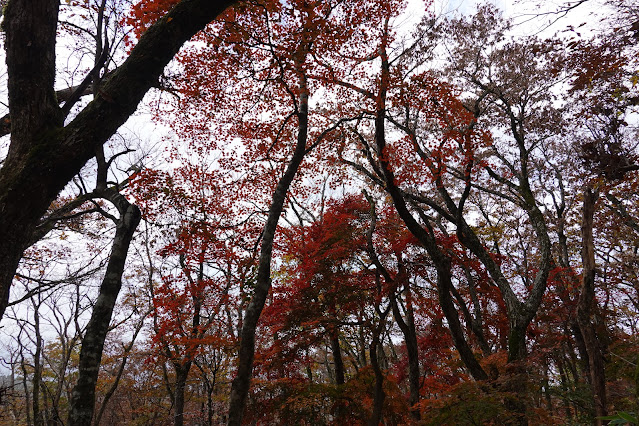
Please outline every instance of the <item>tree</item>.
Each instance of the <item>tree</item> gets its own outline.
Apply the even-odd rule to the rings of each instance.
[[[56,34],[59,0],[51,0],[39,3],[36,9],[28,1],[11,0],[5,8],[3,24],[6,34],[6,44],[11,134],[11,145],[0,170],[0,211],[3,216],[0,233],[0,315],[4,314],[9,298],[9,293],[15,272],[23,252],[28,246],[34,229],[58,194],[95,152],[135,110],[145,93],[156,84],[164,68],[183,44],[234,2],[183,1],[178,3],[146,31],[122,65],[104,78],[95,98],[65,126],[64,121],[71,105],[60,107],[54,90]]]
[[[97,195],[110,199],[119,211],[120,217],[117,221],[116,233],[103,280],[101,284],[98,297],[93,307],[91,317],[87,325],[82,342],[78,371],[79,377],[73,391],[69,416],[69,424],[89,424],[94,415],[95,397],[95,387],[97,382],[104,344],[111,321],[114,308],[122,285],[122,281],[128,250],[141,217],[140,210],[134,205],[128,202],[124,196],[114,190],[105,189],[97,190]]]
[[[251,224],[233,225],[229,214],[235,207],[231,197],[224,199],[225,193],[218,192],[223,174],[217,171],[207,171],[200,168],[201,164],[189,164],[186,156],[182,165],[170,174],[149,170],[144,171],[136,178],[134,192],[140,200],[147,219],[163,230],[153,242],[160,247],[157,251],[162,259],[162,266],[157,268],[161,278],[161,284],[149,283],[153,301],[153,358],[165,371],[167,363],[174,373],[163,375],[172,405],[174,425],[184,424],[187,382],[193,366],[198,366],[198,359],[205,360],[209,352],[218,352],[221,358],[236,343],[230,310],[235,308],[236,300],[245,298],[240,281],[247,279],[253,266],[253,259],[242,247],[242,238],[249,238]],[[206,365],[199,364],[200,371],[204,374]],[[215,383],[208,387],[209,397]]]
[[[321,108],[309,109],[309,98],[324,85],[311,79],[311,73],[323,71],[321,56],[329,56],[336,47],[361,44],[366,41],[358,39],[355,30],[362,29],[365,21],[357,6],[338,2],[294,3],[288,6],[277,2],[267,2],[263,4],[248,5],[221,26],[220,35],[203,34],[202,40],[206,43],[205,55],[198,46],[184,56],[187,71],[198,74],[202,67],[216,69],[218,74],[211,79],[203,79],[195,88],[188,79],[182,80],[182,91],[191,95],[195,93],[202,96],[188,98],[191,107],[208,103],[205,107],[194,112],[189,107],[184,123],[178,124],[187,128],[194,139],[204,137],[210,145],[210,115],[226,120],[227,125],[213,130],[226,141],[232,138],[256,142],[247,145],[246,159],[259,164],[257,171],[265,172],[250,184],[268,182],[273,194],[267,208],[268,214],[262,231],[255,286],[252,298],[243,317],[237,376],[232,387],[229,424],[240,423],[248,390],[254,354],[255,329],[270,287],[270,269],[273,242],[278,222],[285,205],[287,194],[305,157],[324,141],[330,139],[342,123],[356,119],[350,116],[332,120],[326,117]],[[231,109],[225,99],[231,93],[236,94],[237,103]],[[373,9],[378,6],[377,2],[362,2]],[[264,116],[260,112],[268,115],[272,120],[264,123]],[[211,111],[211,105],[220,106],[220,111]],[[238,108],[244,111],[243,117],[237,117]],[[198,120],[187,120],[195,115]],[[262,94],[257,99],[255,92]]]
[[[399,176],[391,164],[392,159],[398,159],[406,152],[406,148],[400,149],[387,143],[386,121],[389,119],[398,125],[399,121],[390,119],[391,104],[401,111],[411,112],[409,105],[393,105],[391,101],[407,99],[411,102],[421,102],[425,99],[432,100],[437,104],[439,96],[444,109],[451,107],[452,118],[460,127],[467,126],[472,130],[468,114],[463,112],[458,101],[453,96],[448,86],[437,84],[426,74],[419,76],[404,75],[405,69],[414,70],[419,65],[406,66],[402,61],[402,56],[410,50],[402,51],[394,58],[389,57],[393,40],[389,24],[393,11],[388,9],[384,23],[380,27],[378,38],[375,42],[378,47],[374,57],[380,64],[370,90],[364,88],[364,84],[337,80],[334,84],[344,87],[363,97],[371,106],[374,111],[370,120],[372,134],[368,141],[364,132],[356,132],[356,137],[366,160],[370,165],[370,171],[355,161],[341,157],[349,164],[386,190],[392,199],[399,216],[413,235],[426,249],[437,271],[437,283],[441,304],[457,348],[464,362],[476,379],[482,380],[488,377],[478,362],[466,340],[452,297],[452,258],[440,244],[432,224],[422,212],[420,219],[424,220],[423,227],[410,211],[408,202],[398,184],[405,180],[411,183],[421,181],[416,177]],[[451,131],[444,130],[440,145],[441,149],[435,154],[435,161],[427,160],[427,164],[434,165],[438,158],[443,162],[452,152],[452,147],[457,143],[472,144],[474,136],[455,129]],[[412,78],[425,80],[423,87],[425,92],[414,98],[406,96],[401,89],[406,89],[410,94],[409,88],[402,84],[403,79]],[[462,211],[465,200],[468,196],[469,187],[462,195],[459,207],[454,207],[455,212],[447,217],[458,217],[457,211]],[[442,178],[437,170],[431,170],[427,176],[432,176],[434,180]],[[437,114],[427,110],[427,118],[438,119]],[[412,163],[406,168],[413,173],[417,171]],[[399,93],[397,97],[391,92],[391,88],[398,88]],[[411,138],[401,140],[410,145]],[[442,124],[447,125],[445,112]],[[397,125],[400,129],[407,130],[406,126]],[[391,64],[399,64],[391,70]]]

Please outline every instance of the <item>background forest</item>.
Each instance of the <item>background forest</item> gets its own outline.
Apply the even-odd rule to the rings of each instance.
[[[210,2],[203,0],[43,0],[36,6],[25,0],[8,0],[2,12],[6,66],[2,68],[3,106],[0,146],[0,425],[134,425],[301,424],[316,425],[639,424],[639,131],[639,5],[629,0],[579,0],[508,18],[495,5],[479,5],[471,14],[442,13],[440,3],[394,0],[263,0]]]

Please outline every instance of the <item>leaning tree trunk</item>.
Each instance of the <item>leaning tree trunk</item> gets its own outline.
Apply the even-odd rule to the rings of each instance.
[[[308,92],[304,89],[300,95],[298,116],[299,124],[297,141],[295,149],[284,174],[280,179],[273,194],[268,216],[262,235],[262,241],[255,288],[253,295],[244,315],[241,333],[238,366],[236,377],[233,381],[230,396],[228,426],[240,426],[249,391],[255,350],[255,331],[271,285],[271,264],[273,243],[278,222],[283,209],[289,187],[292,183],[306,152],[306,144],[308,133]]]
[[[453,302],[451,294],[452,285],[451,262],[450,258],[443,253],[438,246],[434,236],[428,231],[421,227],[409,211],[405,200],[395,182],[395,177],[387,159],[381,158],[380,165],[385,179],[386,189],[391,197],[396,210],[409,230],[426,249],[435,266],[437,273],[437,285],[440,305],[447,319],[452,338],[462,360],[475,380],[486,380],[488,376],[480,365],[465,338],[458,314]],[[375,136],[378,152],[384,152],[386,148],[384,130],[385,110],[377,111]]]
[[[382,70],[380,81],[380,92],[377,99],[377,109],[375,113],[375,142],[378,154],[380,153],[379,164],[386,186],[386,190],[391,197],[397,213],[404,222],[411,233],[426,249],[437,270],[437,285],[441,307],[448,321],[453,340],[462,360],[475,380],[484,380],[489,378],[474,355],[464,336],[457,311],[451,297],[452,280],[451,273],[451,259],[441,251],[431,230],[425,230],[413,217],[401,192],[396,183],[396,179],[387,156],[383,155],[387,149],[385,135],[386,105],[386,96],[390,78],[389,63],[385,48],[381,48]]]
[[[111,320],[116,301],[121,288],[123,274],[129,246],[133,238],[134,232],[141,218],[140,210],[136,206],[129,203],[124,196],[111,189],[95,191],[114,203],[120,212],[120,218],[117,225],[116,232],[105,275],[101,284],[98,297],[94,306],[82,343],[78,371],[78,381],[72,392],[68,422],[69,426],[82,425],[90,425],[92,420],[95,406],[95,390],[106,336]]]

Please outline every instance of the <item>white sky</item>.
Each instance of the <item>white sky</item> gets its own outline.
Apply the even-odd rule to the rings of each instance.
[[[569,2],[569,0],[435,0],[434,8],[437,15],[441,13],[448,14],[472,14],[476,9],[477,5],[488,3],[493,4],[503,11],[504,16],[513,19],[516,29],[516,33],[522,35],[528,35],[551,36],[557,32],[564,31],[570,24],[576,28],[583,23],[587,24],[583,30],[584,33],[588,32],[587,28],[591,29],[597,26],[602,18],[610,11],[603,7],[601,1],[588,1],[572,10],[565,16],[558,14],[550,13],[559,10]],[[410,4],[409,9],[423,7],[423,0],[409,0]]]

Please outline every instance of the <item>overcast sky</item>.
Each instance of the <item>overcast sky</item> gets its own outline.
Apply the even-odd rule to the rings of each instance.
[[[571,11],[565,16],[553,13],[561,9],[570,0],[434,0],[434,11],[436,15],[445,14],[472,14],[476,9],[478,4],[491,3],[501,9],[506,17],[512,18],[516,28],[516,32],[522,35],[532,35],[551,36],[558,32],[562,32],[570,25],[576,28],[585,22],[587,26],[581,27],[584,33],[588,32],[587,28],[595,28],[602,17],[609,12],[601,6],[602,2],[594,0],[586,2]],[[424,0],[410,0],[409,8],[415,11],[423,7]]]

